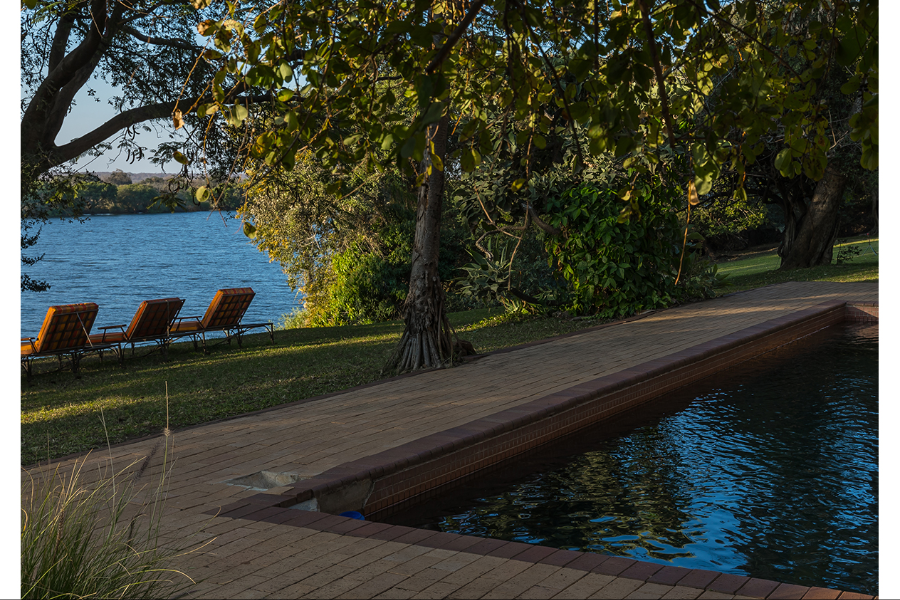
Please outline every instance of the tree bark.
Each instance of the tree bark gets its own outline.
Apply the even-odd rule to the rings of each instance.
[[[778,252],[782,259],[780,270],[786,270],[830,264],[833,256],[833,247],[839,227],[839,210],[847,180],[835,165],[829,164],[823,177],[816,186],[811,199],[804,211],[793,211],[790,206],[785,206],[785,226],[784,237]]]
[[[453,347],[450,327],[446,317],[443,291],[438,271],[443,193],[445,174],[432,165],[427,152],[422,164],[424,169],[433,168],[418,192],[418,203],[409,292],[404,304],[405,331],[397,348],[386,366],[386,370],[399,373],[425,368],[442,367],[452,362]],[[449,123],[449,117],[445,116],[438,123],[429,128],[429,137],[433,141],[435,154],[443,160],[446,151]]]

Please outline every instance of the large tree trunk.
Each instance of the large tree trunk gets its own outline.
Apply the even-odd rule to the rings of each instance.
[[[445,314],[444,295],[438,271],[444,173],[432,165],[427,153],[422,165],[426,171],[431,166],[431,175],[426,177],[418,192],[418,204],[409,291],[404,306],[406,328],[397,348],[386,366],[386,370],[399,373],[418,369],[444,366],[452,361],[453,344],[451,338],[451,330]],[[445,155],[449,121],[446,116],[429,129],[429,137],[433,140],[435,153],[443,160]]]
[[[839,227],[839,209],[847,179],[834,164],[829,164],[822,179],[818,182],[809,204],[799,210],[793,210],[788,206],[785,211],[785,226],[784,237],[778,252],[782,260],[780,269],[784,270],[817,266],[831,263],[833,255],[833,247]]]

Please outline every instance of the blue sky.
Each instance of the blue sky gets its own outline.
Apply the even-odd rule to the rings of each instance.
[[[107,103],[107,99],[115,94],[115,89],[101,80],[92,80],[76,95],[75,104],[72,111],[65,121],[57,140],[57,144],[62,144],[89,132],[115,115],[115,110]],[[128,172],[161,172],[160,167],[145,159],[130,164],[125,153],[114,148],[100,157],[79,161],[78,166],[93,171],[103,172],[118,169]],[[138,142],[152,150],[156,148],[160,142],[168,140],[169,132],[159,125],[149,124],[154,131],[148,133],[141,130],[140,126],[136,127]],[[173,161],[165,169],[170,173],[178,170],[178,164]],[[86,91],[89,86],[97,91],[96,99],[89,97]]]

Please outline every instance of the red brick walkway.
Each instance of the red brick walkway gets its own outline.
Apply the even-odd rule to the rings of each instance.
[[[163,539],[179,544],[209,541],[203,552],[185,557],[179,567],[200,583],[189,594],[197,598],[710,598],[869,598],[861,595],[788,585],[708,571],[683,569],[625,559],[350,520],[321,513],[277,508],[255,509],[211,516],[221,509],[250,503],[263,494],[223,482],[260,471],[289,472],[309,479],[421,439],[470,424],[632,368],[681,353],[726,336],[830,301],[877,302],[877,284],[788,283],[663,311],[629,323],[593,330],[510,352],[494,354],[457,368],[430,372],[174,433],[176,461],[166,506]],[[146,440],[113,448],[111,458],[118,467],[145,458],[159,440]],[[93,472],[111,456],[92,455],[84,472]],[[147,477],[160,470],[161,453],[153,455]],[[286,486],[267,490],[266,494],[281,497],[292,489]]]

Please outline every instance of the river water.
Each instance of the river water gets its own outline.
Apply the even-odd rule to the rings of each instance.
[[[257,293],[244,318],[244,322],[278,321],[281,316],[291,311],[298,303],[278,263],[269,263],[267,254],[258,251],[242,232],[240,221],[215,212],[194,212],[130,215],[93,215],[84,223],[53,220],[44,226],[36,246],[26,251],[29,256],[44,254],[44,259],[25,271],[34,279],[47,281],[52,288],[44,293],[21,292],[21,331],[23,336],[36,336],[49,306],[82,302],[96,302],[100,308],[94,327],[129,323],[142,300],[170,297],[185,298],[180,316],[202,315],[219,288],[250,287]]]

